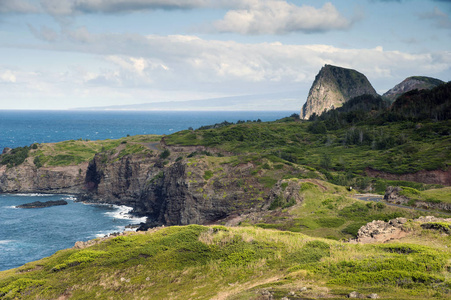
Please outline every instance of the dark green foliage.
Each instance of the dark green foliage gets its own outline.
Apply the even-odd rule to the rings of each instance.
[[[30,149],[30,147],[26,146],[24,147],[18,147],[13,149],[8,153],[1,156],[0,164],[5,165],[9,167],[17,166],[23,163],[28,157]]]
[[[341,231],[346,234],[350,234],[351,236],[356,237],[358,232],[361,227],[367,224],[367,222],[365,221],[360,221],[356,222],[353,222],[347,226]]]
[[[315,121],[311,123],[308,128],[308,131],[314,134],[325,134],[327,133],[327,129],[324,123],[325,122]]]
[[[160,158],[163,159],[165,159],[169,157],[170,155],[170,151],[167,149],[166,149],[160,154]]]
[[[36,156],[33,161],[33,162],[37,168],[41,168],[43,166],[42,157],[40,156]]]
[[[385,116],[387,120],[391,121],[410,120],[416,121],[429,119],[438,120],[446,120],[451,119],[451,82],[439,86],[431,90],[414,90],[406,93],[398,98],[394,103],[389,113]]]
[[[284,199],[282,196],[278,195],[280,196],[276,196],[274,200],[272,202],[269,207],[269,210],[273,210],[279,208],[287,208],[292,206],[296,204],[296,203],[295,199],[292,198],[288,199]]]

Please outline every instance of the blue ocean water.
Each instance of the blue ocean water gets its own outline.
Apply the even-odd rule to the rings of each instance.
[[[51,255],[57,251],[73,246],[76,241],[84,241],[113,232],[124,230],[125,226],[132,223],[141,223],[144,219],[135,219],[127,213],[130,208],[101,205],[90,205],[74,202],[71,195],[39,195],[22,194],[18,195],[0,194],[0,271],[21,266],[26,263]],[[236,122],[240,120],[254,120],[271,121],[291,115],[293,111],[261,112],[130,112],[106,111],[0,111],[0,154],[4,147],[12,148],[36,143],[55,142],[80,138],[94,140],[122,138],[127,135],[148,134],[169,134],[181,130],[219,123],[223,121]],[[69,205],[37,209],[18,209],[14,206],[35,201],[46,201],[64,199],[68,201]]]
[[[53,254],[58,250],[72,247],[76,241],[84,241],[98,237],[102,237],[112,232],[124,231],[126,225],[146,221],[142,218],[134,218],[128,214],[131,208],[106,205],[91,205],[75,202],[73,196],[67,195],[19,194],[20,195],[2,194],[0,198],[0,271],[20,266],[28,262],[40,259]],[[24,209],[16,208],[17,205],[38,201],[44,202],[52,200],[66,200],[69,205],[35,209]]]
[[[228,111],[214,112],[184,112],[174,111],[170,112],[142,111],[61,111],[0,111],[0,152],[5,147],[14,147],[25,146],[35,143],[55,142],[82,138],[92,140],[117,139],[128,135],[149,134],[170,134],[191,127],[195,129],[205,125],[209,125],[225,121],[234,122],[241,120],[254,120],[271,121],[291,115],[293,111],[277,111],[273,112],[263,111],[252,111],[246,112],[242,111],[232,112]]]

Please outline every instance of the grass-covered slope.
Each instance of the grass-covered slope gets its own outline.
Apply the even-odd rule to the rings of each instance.
[[[451,164],[451,152],[449,148],[451,144],[451,137],[449,133],[451,126],[451,121],[434,122],[430,121],[416,123],[408,121],[403,122],[387,123],[381,125],[362,122],[340,126],[334,126],[326,121],[303,122],[297,121],[293,118],[287,118],[276,122],[235,124],[215,129],[199,130],[193,131],[185,130],[166,137],[165,142],[169,145],[200,145],[211,147],[238,154],[257,154],[274,162],[281,161],[293,164],[307,166],[316,170],[320,170],[330,181],[338,184],[368,186],[364,178],[366,168],[397,174],[413,173],[423,170],[447,169]]]
[[[168,227],[143,233],[133,233],[107,239],[87,248],[63,250],[48,258],[25,265],[21,268],[0,272],[0,298],[5,299],[263,299],[262,295],[269,292],[277,299],[287,296],[291,299],[306,299],[322,297],[341,299],[354,290],[365,295],[376,293],[383,299],[433,299],[450,297],[451,284],[449,272],[451,255],[447,247],[451,246],[450,239],[412,223],[415,233],[406,244],[395,243],[372,245],[359,245],[309,237],[299,233],[291,233],[250,227],[230,228],[219,226],[208,227],[193,225],[182,227]]]
[[[34,144],[30,146],[15,148],[0,157],[0,164],[10,167],[21,165],[27,158],[37,167],[71,166],[90,161],[98,152],[107,152],[111,154],[117,153],[117,159],[128,154],[144,153],[149,150],[146,144],[158,142],[162,137],[154,135],[139,135],[137,136],[130,136],[119,139],[111,140],[99,140],[95,141],[87,140],[72,140],[55,143]]]

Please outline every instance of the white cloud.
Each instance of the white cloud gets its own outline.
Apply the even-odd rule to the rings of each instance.
[[[247,1],[247,7],[241,9],[231,10],[227,13],[223,19],[214,23],[214,27],[220,32],[233,32],[243,34],[281,34],[299,31],[309,33],[333,30],[342,30],[350,27],[351,22],[341,15],[331,3],[326,3],[323,7],[318,9],[314,7],[305,5],[300,6],[284,1],[274,0]]]
[[[231,41],[205,40],[195,36],[174,35],[170,36],[126,34],[94,34],[83,28],[71,32],[64,32],[58,38],[61,42],[49,44],[50,48],[59,50],[94,54],[102,57],[112,70],[98,76],[104,78],[103,83],[120,86],[124,88],[138,86],[165,89],[204,89],[234,92],[244,92],[245,87],[252,91],[255,87],[266,89],[271,89],[277,87],[281,90],[301,84],[309,85],[320,68],[327,63],[359,70],[373,80],[396,78],[419,74],[431,75],[451,70],[451,52],[445,51],[435,53],[415,54],[397,51],[388,51],[380,47],[369,49],[345,49],[327,45],[289,45],[278,43],[245,44]]]
[[[0,68],[0,82],[7,83],[15,83],[16,81],[16,76],[14,72],[10,70],[1,70]]]
[[[159,9],[188,9],[207,6],[210,1],[206,0],[40,0],[44,10],[53,15],[73,15],[87,13],[118,13]]]
[[[26,1],[20,0],[0,0],[0,13],[35,13],[39,12],[39,8],[32,4]]]

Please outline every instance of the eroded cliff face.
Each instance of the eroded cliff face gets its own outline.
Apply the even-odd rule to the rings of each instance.
[[[188,149],[173,147],[171,151],[171,157],[162,160],[159,155],[140,156],[130,156],[114,161],[102,154],[98,154],[90,163],[87,169],[85,183],[86,191],[81,198],[87,201],[127,205],[134,207],[134,213],[148,217],[148,227],[164,225],[209,224],[225,218],[231,215],[261,210],[268,206],[269,196],[269,189],[258,181],[258,177],[251,173],[256,168],[252,163],[246,162],[241,163],[234,157],[221,157],[201,155],[189,158],[188,154],[194,149]]]
[[[306,102],[303,106],[300,113],[301,119],[309,119],[310,116],[315,113],[319,115],[323,112],[334,108],[341,107],[344,103],[352,98],[366,94],[377,96],[376,92],[368,80],[363,74],[351,69],[347,69],[329,65],[325,65],[320,71],[316,77],[314,82],[311,88]]]
[[[5,193],[65,193],[78,194],[84,191],[85,174],[88,166],[87,162],[76,166],[60,167],[55,167],[37,168],[31,161],[31,159],[27,159],[24,163],[17,167],[9,168],[6,165],[0,166],[0,192]]]

